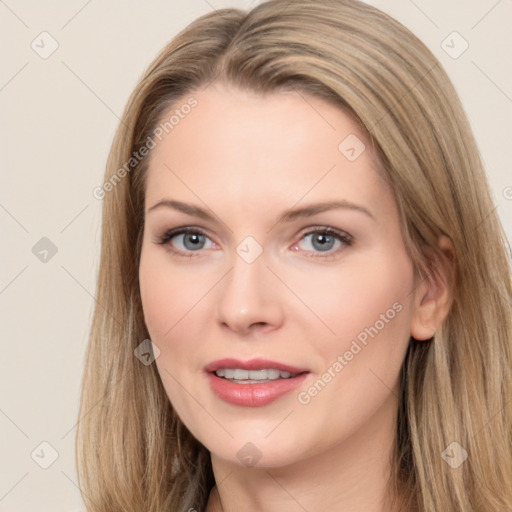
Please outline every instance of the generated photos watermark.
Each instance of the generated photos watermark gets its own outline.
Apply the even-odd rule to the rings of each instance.
[[[144,144],[140,147],[138,151],[134,151],[129,159],[109,178],[100,186],[95,187],[92,192],[93,196],[98,200],[102,200],[108,192],[112,191],[122,179],[128,175],[150,152],[158,143],[154,140],[162,141],[164,135],[170,133],[199,103],[192,95],[187,101],[173,111],[166,121],[159,124],[152,132],[152,136],[148,136]]]
[[[349,363],[355,356],[361,352],[363,348],[367,346],[370,337],[372,339],[376,336],[394,319],[396,315],[402,311],[403,307],[401,303],[397,301],[384,313],[380,314],[379,319],[372,325],[361,331],[352,341],[349,349],[345,351],[342,355],[338,355],[336,359],[316,381],[306,390],[300,392],[297,397],[300,404],[306,405],[324,389]]]

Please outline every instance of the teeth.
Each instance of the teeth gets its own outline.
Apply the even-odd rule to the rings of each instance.
[[[236,369],[233,372],[234,374],[232,378],[236,379],[237,380],[247,380],[249,377],[249,372],[248,370]]]
[[[240,380],[254,380],[259,381],[266,380],[287,379],[296,375],[286,371],[281,371],[277,369],[243,370],[245,369],[219,369],[215,372],[218,377],[223,377],[227,379]]]
[[[271,369],[267,370],[262,370],[263,375],[264,374],[266,373],[268,379],[274,380],[280,378],[280,371],[275,369]]]

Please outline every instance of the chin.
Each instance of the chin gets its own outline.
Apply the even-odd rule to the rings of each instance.
[[[234,437],[227,440],[225,438],[216,440],[205,438],[202,442],[212,455],[229,463],[244,467],[267,468],[275,468],[291,465],[303,459],[312,454],[313,449],[309,450],[304,445],[305,440],[303,434],[298,431],[291,433],[289,428],[279,436],[274,433],[268,435],[269,429],[263,434],[259,429],[251,429],[246,422],[245,428],[241,428],[239,432],[231,431]]]

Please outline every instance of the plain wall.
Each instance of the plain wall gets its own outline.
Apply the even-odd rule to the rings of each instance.
[[[180,30],[198,16],[222,7],[247,7],[257,4],[248,0],[204,0],[136,2],[132,0],[20,2],[0,2],[0,31],[2,39],[0,81],[0,130],[2,186],[0,190],[0,221],[2,229],[2,263],[0,271],[0,304],[2,319],[1,393],[0,404],[0,511],[5,512],[60,512],[81,510],[82,503],[76,483],[74,444],[83,359],[94,301],[100,235],[101,201],[93,198],[92,189],[101,184],[109,148],[127,98],[155,54]],[[512,174],[511,170],[512,76],[510,65],[512,2],[491,0],[445,1],[408,0],[378,1],[369,2],[394,16],[423,40],[439,59],[456,86],[473,127],[486,166],[496,206],[510,240],[512,236]],[[455,30],[470,46],[457,58],[452,58],[441,45],[444,40],[458,54],[464,43],[459,36],[450,36]],[[52,49],[53,39],[59,46],[48,58],[41,58]]]

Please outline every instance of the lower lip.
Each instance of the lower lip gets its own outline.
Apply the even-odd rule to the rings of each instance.
[[[208,373],[211,388],[216,395],[223,400],[231,404],[248,407],[257,407],[269,404],[280,397],[294,390],[300,386],[309,373],[304,373],[292,378],[284,379],[278,379],[261,383],[247,384],[239,384],[219,377],[214,373]]]

